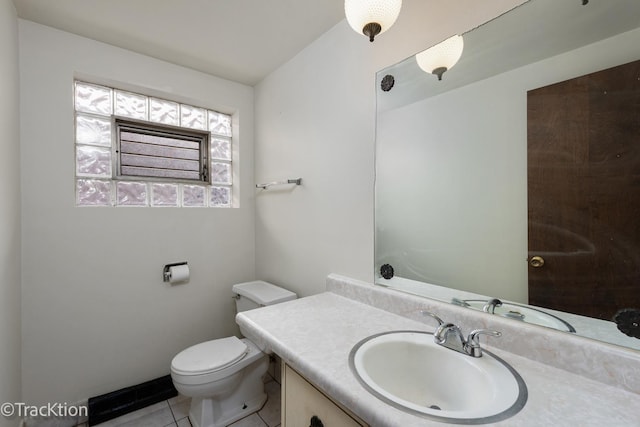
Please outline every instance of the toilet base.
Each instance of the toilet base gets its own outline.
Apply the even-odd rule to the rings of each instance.
[[[189,418],[194,427],[224,427],[261,409],[268,397],[265,392],[263,379],[267,371],[269,363],[268,357],[255,348],[255,344],[249,342],[257,359],[236,373],[238,377],[232,380],[232,376],[227,379],[232,382],[210,394],[187,393],[195,389],[186,390],[181,387],[177,387],[183,394],[192,396]],[[217,383],[222,385],[222,381]]]
[[[243,403],[242,407],[228,408],[226,412],[212,399],[193,398],[189,414],[189,419],[193,427],[224,427],[249,415],[260,410],[267,400],[267,396],[264,392],[262,395]],[[214,413],[213,408],[217,405],[222,411],[214,421]]]

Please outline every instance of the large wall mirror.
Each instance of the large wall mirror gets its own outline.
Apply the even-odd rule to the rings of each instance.
[[[376,241],[375,260],[377,284],[479,310],[640,350],[640,79],[640,0],[531,0],[463,35],[464,49],[459,61],[441,77],[423,72],[413,56],[377,73],[376,178]]]

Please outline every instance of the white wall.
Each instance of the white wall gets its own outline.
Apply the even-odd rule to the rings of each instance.
[[[168,374],[172,357],[188,345],[236,333],[231,285],[254,278],[253,134],[253,88],[214,77],[26,21],[19,21],[21,82],[21,119],[23,243],[22,321],[23,325],[23,397],[27,403],[73,402]],[[93,76],[154,95],[238,114],[240,125],[240,209],[172,208],[75,208],[72,87],[74,75]],[[191,268],[191,282],[171,287],[161,281],[163,264],[187,260]]]
[[[256,270],[258,277],[286,286],[302,296],[324,291],[326,275],[333,272],[372,282],[374,267],[374,216],[375,72],[450,36],[470,29],[519,4],[522,0],[498,0],[490,2],[475,2],[467,0],[405,0],[397,23],[372,44],[363,36],[355,33],[344,20],[256,86],[256,181],[267,181],[303,177],[303,186],[291,189],[262,191],[256,198]]]
[[[18,113],[19,109],[18,40],[17,16],[12,0],[0,0],[0,95],[0,149],[2,153],[0,159],[0,295],[0,403],[21,401],[21,355],[20,282],[21,278],[20,199],[20,185],[19,162],[20,158]],[[18,426],[18,418],[10,419],[0,416],[0,427]]]

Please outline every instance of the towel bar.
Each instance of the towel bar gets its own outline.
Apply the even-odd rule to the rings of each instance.
[[[285,181],[278,181],[266,183],[258,184],[256,184],[256,188],[266,189],[272,186],[292,184],[301,185],[302,178],[298,178],[296,179],[289,179]]]

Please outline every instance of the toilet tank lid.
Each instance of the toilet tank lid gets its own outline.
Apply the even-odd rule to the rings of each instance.
[[[199,375],[216,371],[231,365],[245,357],[249,350],[246,343],[234,336],[209,341],[197,344],[184,350],[174,357],[171,364],[172,371],[182,375]]]
[[[259,281],[254,281],[237,284],[233,286],[233,292],[248,298],[261,305],[271,305],[286,301],[292,300],[297,298],[296,294],[288,290],[264,281],[258,280]]]

